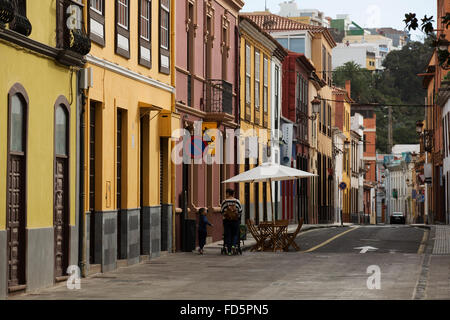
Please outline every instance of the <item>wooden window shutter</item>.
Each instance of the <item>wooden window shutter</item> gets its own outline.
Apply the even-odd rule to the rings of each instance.
[[[91,40],[101,46],[105,46],[105,0],[89,0],[88,21],[88,29],[89,35]]]
[[[115,3],[115,50],[116,54],[120,55],[128,59],[130,58],[130,31],[129,33],[130,25],[130,0],[116,0]],[[126,4],[126,11],[124,8]]]
[[[159,0],[159,73],[170,74],[170,0]]]
[[[152,0],[139,0],[138,19],[138,46],[139,64],[151,68],[152,64],[151,40],[152,24]]]

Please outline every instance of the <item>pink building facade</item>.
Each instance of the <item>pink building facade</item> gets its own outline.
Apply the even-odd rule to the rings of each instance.
[[[175,190],[177,250],[183,250],[183,241],[191,228],[185,221],[197,220],[197,210],[202,207],[208,208],[208,219],[219,222],[220,204],[225,196],[225,189],[232,186],[225,186],[220,182],[235,175],[237,169],[234,163],[227,164],[225,158],[236,159],[233,134],[227,136],[226,131],[238,129],[239,116],[238,85],[239,78],[238,65],[239,54],[238,27],[238,14],[244,4],[241,0],[177,0],[176,23],[176,110],[181,116],[181,128],[185,130],[182,149],[183,163],[176,165],[176,183]],[[202,145],[206,146],[212,141],[205,141],[203,134],[206,129],[216,129],[221,132],[224,146],[220,156],[222,164],[206,164],[202,157]],[[222,226],[220,222],[208,235],[213,242],[222,239]]]

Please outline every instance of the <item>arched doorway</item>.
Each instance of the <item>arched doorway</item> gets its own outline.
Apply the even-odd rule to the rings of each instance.
[[[69,208],[70,204],[69,173],[70,141],[70,117],[67,100],[63,97],[60,97],[55,105],[54,144],[54,154],[55,158],[54,163],[54,234],[55,256],[55,281],[62,281],[67,279],[66,271],[69,264],[69,242],[70,236],[69,232],[70,216]]]
[[[7,182],[7,224],[6,222],[7,234],[8,276],[8,291],[13,292],[24,290],[26,286],[26,209],[27,153],[27,138],[28,110],[29,100],[25,89],[19,84],[15,84],[11,89],[8,95],[8,137]]]

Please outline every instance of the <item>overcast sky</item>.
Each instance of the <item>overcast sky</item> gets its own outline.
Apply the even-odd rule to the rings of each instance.
[[[424,15],[436,17],[437,7],[437,0],[337,0],[295,0],[300,9],[317,9],[325,13],[325,15],[335,19],[337,14],[349,14],[352,20],[362,27],[392,27],[400,30],[404,29],[405,25],[403,21],[405,13],[414,12],[419,18],[423,18]],[[242,12],[257,11],[263,11],[265,6],[265,0],[244,0],[245,4]],[[279,14],[279,3],[284,2],[281,0],[267,0],[267,7],[272,13]],[[423,37],[423,33],[419,32],[413,32],[413,40],[418,40]]]

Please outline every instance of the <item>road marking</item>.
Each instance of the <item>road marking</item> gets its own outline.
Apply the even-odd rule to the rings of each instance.
[[[421,243],[419,247],[417,255],[418,253],[419,255],[424,253],[425,248],[427,239],[428,239],[429,231],[430,230],[425,230],[424,233]]]
[[[324,246],[338,238],[346,234],[359,228],[358,226],[356,227],[351,227],[351,229],[337,235],[318,245],[314,247],[307,250],[300,252],[303,253],[308,253],[316,250]]]
[[[363,254],[368,252],[369,251],[375,251],[379,249],[377,248],[375,248],[370,246],[367,246],[363,247],[358,247],[353,249],[360,250],[361,250],[360,253]]]

